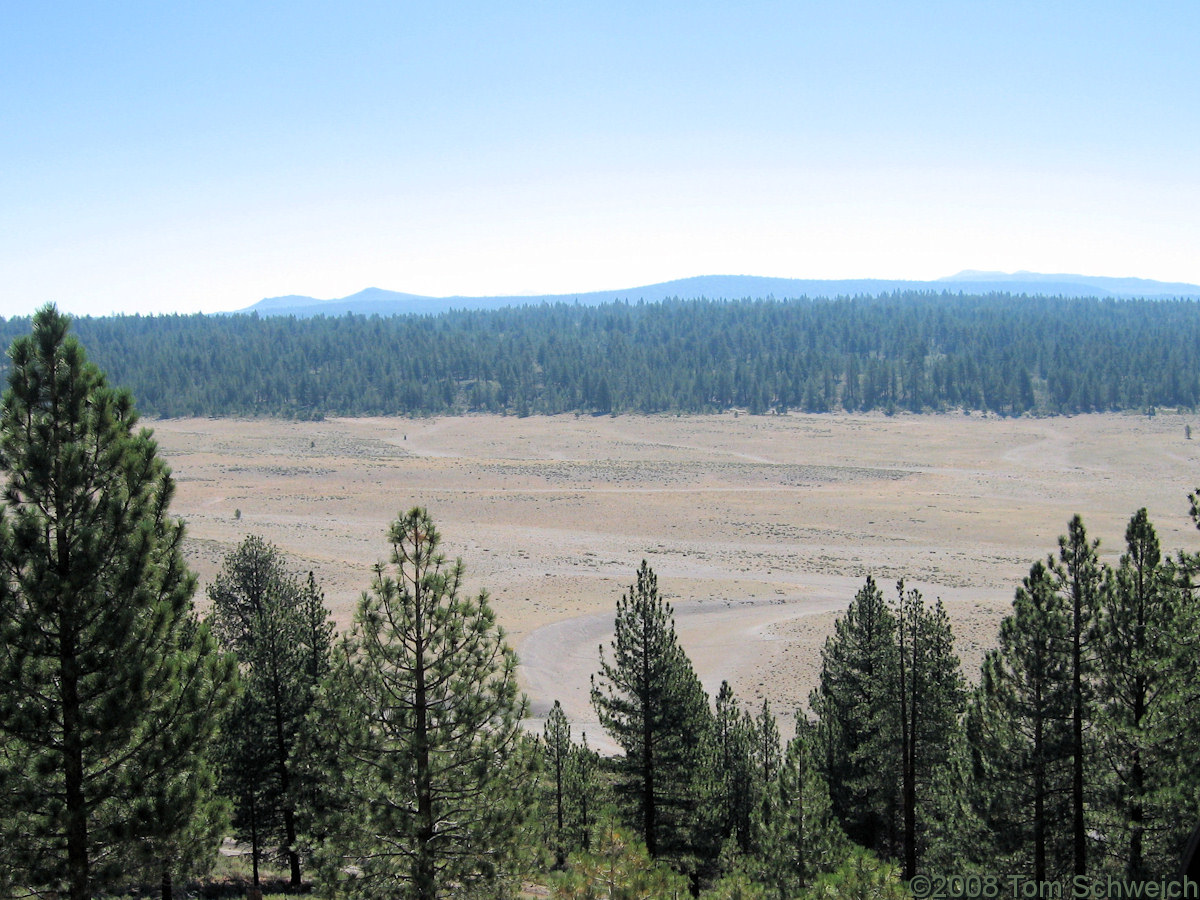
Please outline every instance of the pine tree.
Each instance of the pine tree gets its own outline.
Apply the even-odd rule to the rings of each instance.
[[[583,734],[581,744],[571,746],[567,769],[567,812],[572,848],[588,852],[591,848],[592,836],[600,803],[597,793],[600,787],[597,776],[600,762],[599,754],[588,746],[586,734]]]
[[[233,777],[240,833],[253,832],[253,852],[272,839],[287,860],[293,887],[302,883],[296,809],[299,796],[306,788],[299,782],[297,755],[318,680],[328,668],[330,629],[319,589],[311,573],[304,587],[287,569],[283,553],[260,537],[251,535],[226,557],[222,569],[208,589],[215,631],[225,645],[239,656],[249,697],[239,706],[238,715],[255,717],[234,723],[228,729]]]
[[[68,331],[69,320],[48,306],[34,316],[32,335],[16,340],[0,421],[0,465],[8,478],[0,527],[0,785],[0,822],[19,823],[0,837],[0,866],[30,887],[43,887],[82,900],[120,876],[132,857],[153,846],[164,849],[210,812],[190,778],[204,778],[199,766],[236,684],[233,661],[219,654],[205,627],[193,623],[191,600],[194,582],[182,559],[183,526],[167,514],[174,486],[148,429],[134,430],[138,419],[129,394],[111,389]]]
[[[1088,827],[1086,810],[1092,772],[1087,755],[1087,730],[1093,713],[1090,683],[1093,663],[1089,637],[1099,601],[1104,571],[1097,557],[1098,541],[1089,541],[1082,519],[1076,514],[1068,525],[1068,533],[1059,539],[1059,559],[1053,569],[1057,589],[1067,601],[1071,688],[1070,686],[1071,718],[1070,752],[1072,769],[1070,834],[1072,841],[1072,874],[1077,877],[1086,876],[1088,867]]]
[[[274,750],[269,732],[262,723],[269,721],[270,712],[263,705],[264,689],[255,685],[248,685],[227,715],[220,738],[221,758],[221,790],[232,799],[232,825],[236,836],[250,847],[252,885],[260,886],[260,867],[266,850],[273,838],[283,833],[281,812],[284,805],[280,796],[278,779],[274,777]],[[243,679],[243,683],[254,680],[256,676],[252,671]]]
[[[144,786],[144,795],[152,800],[145,808],[143,824],[149,834],[131,853],[125,866],[128,873],[141,872],[143,882],[159,882],[161,900],[172,900],[177,879],[208,875],[215,862],[214,850],[229,832],[231,813],[229,801],[219,792],[218,771],[219,750],[215,743],[211,748],[205,744],[192,745],[187,763],[173,770],[164,770],[154,774]]]
[[[938,771],[948,763],[964,700],[964,684],[948,620],[940,600],[931,609],[926,606],[920,592],[914,589],[906,590],[900,580],[895,611],[898,663],[896,667],[895,696],[900,721],[901,801],[903,826],[904,874],[909,879],[917,873],[918,860],[924,849],[924,810],[933,799],[932,784]]]
[[[770,701],[763,697],[762,706],[754,723],[754,744],[750,752],[750,759],[755,768],[755,776],[764,791],[767,786],[774,784],[775,776],[779,774],[781,751],[779,732],[779,726],[775,721],[775,715],[770,710]]]
[[[329,769],[322,764],[330,757],[330,737],[320,717],[313,715],[320,686],[331,672],[333,639],[335,627],[314,573],[310,571],[301,588],[299,611],[301,622],[301,653],[303,660],[306,716],[300,721],[294,752],[294,782],[292,794],[295,799],[299,849],[303,855],[311,855],[312,834],[316,821],[322,814],[326,792],[324,784]]]
[[[327,872],[332,879],[344,878],[347,862],[358,867],[357,889],[369,895],[427,900],[446,896],[454,884],[465,890],[480,885],[495,892],[509,873],[516,851],[517,829],[531,800],[530,759],[518,725],[527,705],[516,689],[516,656],[506,643],[485,594],[464,595],[462,560],[449,563],[440,551],[441,538],[426,510],[416,507],[394,522],[389,532],[394,576],[377,564],[371,589],[360,601],[351,636],[335,654],[334,669],[323,690],[321,710],[337,732],[336,755],[342,770],[337,808],[329,811],[322,827],[330,836]]]
[[[963,682],[949,624],[940,600],[930,609],[917,590],[906,591],[899,581],[897,602],[890,609],[872,579],[868,578],[823,649],[821,678],[810,704],[818,716],[817,737],[820,764],[839,820],[852,840],[885,856],[902,856],[907,877],[914,874],[925,846],[926,816],[935,798],[933,786],[940,769],[947,764],[964,698]]]
[[[759,828],[769,827],[772,809],[769,799],[780,770],[782,753],[780,733],[768,699],[764,698],[758,717],[753,722],[751,760],[754,771],[754,780],[757,806],[756,815]]]
[[[755,879],[742,868],[737,868],[723,876],[699,895],[699,900],[770,900],[771,894],[768,888]]]
[[[749,853],[753,844],[752,827],[755,797],[751,756],[754,742],[752,723],[742,710],[728,682],[723,681],[717,694],[711,739],[706,768],[709,774],[708,797],[704,805],[704,815],[713,821],[707,828],[712,831],[710,852],[719,852],[729,840],[740,854]]]
[[[672,900],[683,900],[692,895],[687,879],[673,871],[668,865],[653,859],[642,842],[609,819],[599,825],[595,850],[572,855],[568,869],[555,884],[553,896],[556,900]]]
[[[706,805],[720,811],[726,827],[720,861],[722,870],[728,872],[743,870],[749,873],[760,868],[776,806],[774,800],[783,754],[778,726],[768,700],[764,699],[757,716],[752,716],[748,710],[741,710],[739,715],[731,716],[729,752],[710,767],[714,772],[723,774],[724,797]],[[716,732],[721,731],[722,701],[718,697]],[[735,702],[733,712],[739,712]]]
[[[670,606],[659,597],[655,575],[644,559],[631,589],[618,603],[611,663],[601,647],[601,674],[592,679],[591,699],[602,725],[626,752],[619,762],[625,795],[631,796],[641,833],[651,856],[684,856],[690,849],[699,754],[712,725],[707,699],[688,659],[677,641]]]
[[[202,732],[208,739],[184,745],[185,757],[178,766],[152,773],[143,787],[143,796],[150,801],[142,805],[142,829],[147,835],[130,854],[125,867],[128,872],[140,871],[146,883],[159,882],[161,900],[172,900],[176,879],[204,876],[210,872],[216,860],[214,850],[230,831],[230,803],[219,791],[220,738],[212,736],[212,722],[204,722]],[[211,652],[217,643],[206,630],[202,634],[200,621],[193,612],[180,632],[181,645],[188,648],[203,640]]]
[[[920,863],[926,872],[986,873],[998,871],[1016,871],[1003,865],[1003,859],[991,850],[991,834],[980,812],[980,791],[977,783],[973,756],[966,734],[971,708],[968,704],[964,726],[955,732],[947,762],[935,770],[929,786],[930,801],[924,815],[925,838],[926,844]]]
[[[797,734],[788,745],[776,777],[770,785],[769,799],[772,815],[763,830],[762,854],[764,874],[781,900],[801,895],[819,873],[834,871],[848,854],[850,845],[834,814],[825,780],[819,771],[814,754],[815,727],[801,714],[797,715]]]
[[[324,601],[324,595],[317,582],[314,573],[310,571],[302,587],[299,605],[302,633],[301,644],[304,651],[304,666],[309,684],[314,689],[329,674],[334,630],[334,625]]]
[[[1194,658],[1180,653],[1181,644],[1188,645],[1189,614],[1172,565],[1162,558],[1156,534],[1144,507],[1133,516],[1126,530],[1126,549],[1116,570],[1108,570],[1101,595],[1094,637],[1097,665],[1097,705],[1096,728],[1104,778],[1099,828],[1112,864],[1130,880],[1146,880],[1173,869],[1188,832],[1184,811],[1190,809],[1195,780],[1192,742],[1180,739],[1187,732],[1187,687],[1194,678]]]
[[[1057,591],[1051,572],[1039,560],[1014,595],[1013,612],[1000,623],[999,648],[989,653],[984,663],[980,684],[973,696],[968,719],[968,734],[974,758],[981,814],[988,827],[994,859],[1004,860],[1018,871],[1029,872],[1038,882],[1067,875],[1074,864],[1069,832],[1060,825],[1070,819],[1071,751],[1071,666],[1070,619],[1065,597]]]
[[[885,855],[893,855],[899,847],[898,815],[901,765],[898,752],[900,726],[897,705],[892,701],[898,663],[895,618],[871,576],[867,578],[824,646],[819,684],[810,697],[810,706],[818,717],[817,738],[819,766],[826,780],[835,813],[851,840]]]
[[[543,733],[544,749],[552,783],[555,824],[554,836],[555,848],[555,868],[564,868],[566,857],[565,828],[565,810],[568,773],[571,750],[570,729],[560,702],[556,700],[547,718]]]
[[[835,871],[819,875],[806,896],[836,898],[860,898],[864,900],[907,900],[911,895],[896,866],[890,863],[881,861],[868,850],[853,845],[847,857]]]

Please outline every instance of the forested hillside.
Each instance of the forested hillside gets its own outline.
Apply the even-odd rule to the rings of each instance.
[[[1200,405],[1200,304],[1190,302],[943,295],[925,293],[830,300],[667,301],[651,304],[560,305],[453,312],[437,316],[277,318],[246,316],[127,316],[77,320],[75,329],[100,366],[137,395],[142,412],[153,415],[274,415],[306,418],[327,415],[458,413],[472,411],[539,413],[711,412],[738,407],[749,411],[984,410],[1007,415],[1180,407]],[[27,319],[0,322],[0,342],[7,343],[30,327]]]

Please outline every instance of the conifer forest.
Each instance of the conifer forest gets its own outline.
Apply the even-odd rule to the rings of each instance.
[[[981,410],[1011,416],[1200,405],[1200,307],[1194,303],[917,295],[818,301],[709,301],[545,307],[393,318],[123,317],[72,321],[52,307],[0,324],[9,351],[0,436],[0,897],[256,896],[306,892],[329,898],[704,898],[708,900],[830,898],[1073,896],[1081,884],[1159,885],[1175,879],[1200,817],[1200,552],[1163,546],[1145,509],[1130,511],[1124,535],[1092,534],[1084,511],[1064,510],[1062,537],[1032,560],[979,672],[964,672],[944,605],[904,582],[864,578],[820,651],[819,678],[790,735],[782,733],[770,702],[748,705],[727,683],[709,697],[677,637],[672,609],[647,561],[630,573],[589,689],[595,715],[620,752],[601,756],[555,704],[535,734],[517,680],[518,663],[485,590],[466,589],[470,561],[448,557],[438,525],[421,505],[396,513],[348,630],[336,632],[319,581],[265,539],[248,533],[201,592],[183,557],[184,525],[172,515],[173,478],[139,412],[159,416],[539,413],[929,411]],[[236,840],[245,871],[217,878],[218,847]],[[1200,529],[1200,493],[1179,493]],[[1116,563],[1102,561],[1098,539],[1122,549]]]
[[[753,413],[782,412],[975,410],[1010,415],[1197,407],[1200,402],[1200,307],[1193,301],[1084,299],[917,293],[822,300],[670,300],[658,303],[559,304],[424,316],[259,317],[255,315],[127,316],[79,319],[73,327],[99,367],[136,397],[141,413],[156,416],[270,415],[309,419],[327,415],[450,414],[473,411],[511,414],[709,412],[740,408]],[[30,328],[28,319],[0,320],[0,340],[5,346]]]

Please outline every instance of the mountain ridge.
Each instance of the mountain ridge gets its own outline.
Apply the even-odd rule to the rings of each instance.
[[[454,309],[485,309],[566,302],[593,305],[620,300],[658,302],[670,298],[688,299],[799,298],[829,298],[843,296],[874,296],[900,291],[977,294],[1004,293],[1038,296],[1099,297],[1126,299],[1200,298],[1200,285],[1146,279],[1023,272],[1009,273],[966,270],[932,281],[873,279],[796,279],[738,275],[696,276],[630,288],[561,294],[434,297],[370,287],[345,297],[323,300],[297,294],[265,298],[234,314],[289,315],[304,318],[318,315],[377,314],[382,316],[410,314],[434,315]]]

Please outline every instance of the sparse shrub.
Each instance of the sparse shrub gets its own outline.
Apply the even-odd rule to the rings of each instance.
[[[600,831],[598,844],[593,853],[572,854],[568,862],[568,869],[555,884],[553,896],[557,900],[617,900],[621,898],[650,897],[674,900],[691,896],[688,879],[674,871],[664,863],[655,862],[648,853],[643,843],[630,833],[616,826],[609,820]]]

